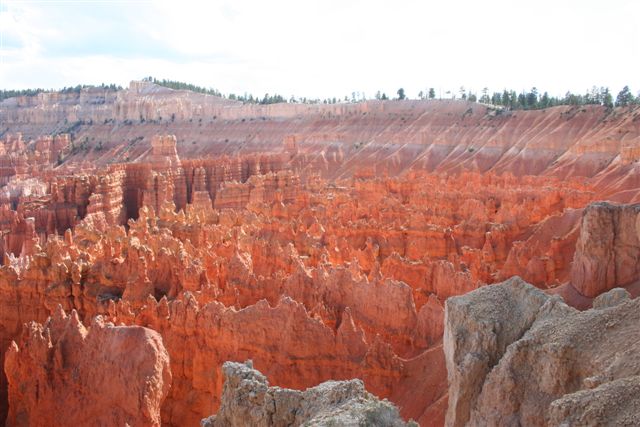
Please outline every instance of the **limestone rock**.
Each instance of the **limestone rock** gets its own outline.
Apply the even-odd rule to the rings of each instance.
[[[517,340],[530,328],[543,304],[550,298],[544,293],[528,284],[520,278],[516,277],[500,284],[483,287],[466,295],[449,298],[445,303],[444,349],[449,379],[449,405],[447,415],[447,426],[465,426],[469,421],[470,411],[476,406],[485,378],[503,356],[508,347]]]
[[[634,376],[615,380],[603,384],[593,389],[582,390],[565,396],[552,402],[549,408],[548,427],[571,426],[635,426],[640,424],[640,376]]]
[[[593,300],[593,309],[602,309],[615,306],[622,303],[632,298],[631,297],[630,293],[626,290],[622,288],[614,288],[600,295]]]
[[[638,417],[637,399],[623,397],[634,395],[640,370],[640,299],[623,298],[617,305],[581,312],[564,304],[560,298],[543,295],[532,286],[513,279],[498,285],[492,285],[446,301],[445,346],[450,382],[450,404],[446,425],[529,425],[533,426],[558,425],[598,425],[619,422],[628,424]],[[486,354],[495,355],[488,369],[477,361],[487,360]],[[521,302],[517,310],[505,309],[514,298]],[[489,295],[501,302],[496,309],[487,304]],[[486,330],[473,333],[476,324],[483,324]],[[467,316],[462,315],[461,307],[466,307]]]
[[[220,409],[217,414],[202,420],[201,425],[205,427],[226,427],[251,425],[257,427],[280,426],[328,426],[332,425],[349,426],[362,426],[399,427],[409,425],[400,418],[397,408],[386,400],[381,401],[366,391],[361,380],[337,381],[328,381],[303,391],[294,390],[277,387],[270,387],[266,378],[258,371],[253,368],[251,361],[243,363],[225,362],[223,368],[225,380]]]

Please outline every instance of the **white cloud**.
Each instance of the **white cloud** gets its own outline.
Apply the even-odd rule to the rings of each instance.
[[[331,0],[219,1],[82,1],[4,1],[0,13],[0,28],[5,39],[13,42],[1,48],[0,87],[56,87],[87,83],[114,82],[125,85],[130,80],[149,75],[216,87],[224,92],[263,94],[267,92],[313,97],[343,96],[357,90],[371,96],[379,89],[393,95],[401,85],[411,97],[430,86],[456,91],[462,85],[478,93],[486,85],[493,90],[538,88],[562,95],[567,89],[579,93],[594,85],[608,85],[615,92],[628,83],[636,92],[640,87],[635,81],[640,70],[640,31],[636,24],[640,15],[639,1],[614,0],[604,3],[594,0],[516,2],[504,0],[464,0],[442,2],[410,0],[382,1]]]

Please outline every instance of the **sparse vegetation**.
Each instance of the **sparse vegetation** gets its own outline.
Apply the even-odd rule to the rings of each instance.
[[[70,123],[65,118],[64,124],[67,126],[58,133],[68,133],[72,135],[80,128],[80,126],[87,124],[83,120],[79,120],[72,123]]]
[[[364,414],[364,419],[360,421],[360,426],[373,427],[388,427],[398,425],[397,421],[400,417],[397,408],[389,403],[385,400],[384,401],[367,404],[362,410]],[[417,427],[417,423],[413,421],[409,421],[408,425]]]
[[[143,78],[143,81],[151,82],[157,85],[165,87],[176,90],[188,90],[194,92],[208,94],[218,96],[223,96],[218,90],[211,88],[206,88],[189,83],[165,79],[159,80],[151,76]]]
[[[80,93],[81,90],[86,89],[103,89],[109,91],[121,90],[123,88],[114,84],[105,85],[104,83],[98,86],[88,85],[78,85],[74,87],[64,87],[61,89],[44,89],[40,88],[32,89],[8,89],[0,90],[0,101],[13,97],[26,96],[34,96],[43,93],[53,92],[68,93]]]
[[[73,155],[77,154],[81,152],[88,152],[90,147],[89,146],[89,141],[87,137],[85,137],[80,144],[78,144],[74,141],[72,140],[70,145],[69,154]]]
[[[561,105],[600,105],[610,108],[617,106],[627,106],[640,104],[640,94],[635,97],[629,87],[625,86],[618,94],[614,102],[612,95],[607,87],[598,87],[594,86],[583,94],[575,94],[569,91],[562,97],[552,96],[547,92],[540,92],[535,86],[529,91],[518,92],[505,89],[501,92],[490,94],[488,88],[483,88],[480,97],[461,86],[458,92],[461,99],[501,107],[508,110],[528,110],[541,109]],[[342,98],[333,97],[322,99],[291,96],[287,99],[283,95],[266,93],[262,98],[245,92],[243,96],[232,93],[225,95],[216,89],[203,87],[189,83],[164,79],[160,80],[153,77],[147,77],[142,80],[162,86],[177,90],[185,90],[217,96],[250,104],[260,104],[265,105],[279,103],[322,104],[353,103],[367,100],[364,93],[356,91]],[[0,90],[0,101],[9,98],[19,96],[33,96],[45,92],[55,92],[51,89],[36,88],[19,90]],[[74,87],[66,87],[58,91],[62,93],[78,93],[85,89],[97,88],[109,91],[121,90],[122,87],[112,84],[102,86],[78,85]],[[418,99],[436,99],[436,93],[435,88],[431,87],[425,90],[419,90]],[[397,100],[409,99],[403,87],[397,90]],[[387,94],[377,90],[375,97],[378,100],[389,100]],[[445,91],[446,98],[456,99],[456,91]],[[140,123],[144,123],[145,119],[140,115]],[[171,122],[175,121],[175,115],[171,115]],[[105,119],[104,124],[110,123],[110,119]],[[155,123],[158,121],[148,120]]]

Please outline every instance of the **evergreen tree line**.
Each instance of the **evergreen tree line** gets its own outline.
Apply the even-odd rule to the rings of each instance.
[[[634,96],[627,85],[617,94],[614,102],[613,96],[607,87],[598,87],[594,86],[583,94],[574,94],[569,91],[563,97],[551,96],[546,92],[540,94],[535,86],[529,91],[518,92],[511,90],[505,90],[489,94],[488,88],[483,89],[479,98],[473,91],[468,93],[463,86],[459,89],[460,99],[499,106],[514,110],[541,109],[561,105],[601,105],[610,108],[614,106],[627,106],[640,103],[640,95]],[[450,92],[445,93],[455,100],[456,96]],[[419,98],[426,99],[424,93],[420,91]],[[433,92],[431,87],[428,97],[433,98]]]
[[[165,79],[159,80],[151,76],[141,79],[144,81],[151,82],[157,85],[166,87],[171,89],[178,90],[188,90],[194,92],[212,95],[221,97],[222,95],[219,91],[211,88],[206,88],[189,83]]]
[[[40,93],[60,92],[61,93],[80,93],[81,90],[94,88],[112,91],[122,90],[122,87],[114,84],[105,85],[103,82],[100,86],[90,85],[78,85],[74,87],[64,87],[58,90],[54,89],[41,89],[43,88],[14,90],[12,89],[0,89],[0,101],[10,98],[22,96],[34,96]]]
[[[176,90],[188,90],[194,92],[212,95],[234,100],[240,101],[244,103],[263,104],[267,104],[284,103],[288,102],[286,98],[277,94],[274,95],[266,94],[262,98],[245,93],[244,95],[237,95],[232,93],[226,96],[216,89],[203,87],[188,83],[164,79],[160,80],[150,76],[143,79],[143,81],[147,81],[162,86]]]
[[[514,110],[541,109],[561,105],[602,105],[610,108],[614,106],[626,106],[634,104],[640,104],[640,95],[634,96],[627,85],[618,94],[615,100],[607,87],[598,87],[594,86],[583,94],[574,94],[568,91],[564,97],[550,96],[546,91],[541,94],[535,86],[528,92],[524,91],[519,93],[513,90],[505,90],[490,94],[488,88],[484,88],[479,98],[474,92],[467,92],[464,87],[460,87],[460,99],[499,106]],[[208,89],[187,83],[164,80],[160,80],[150,77],[146,80],[174,89],[187,89],[196,92],[211,94],[246,103],[260,104],[289,103],[320,104],[353,103],[367,100],[365,93],[355,92],[342,98],[297,98],[292,95],[289,99],[277,94],[273,95],[267,94],[261,97],[250,94],[238,95],[232,93],[226,96],[214,89]],[[418,93],[418,99],[436,99],[436,89],[432,87]],[[404,89],[399,88],[393,100],[402,100],[409,99]],[[392,99],[385,93],[377,91],[374,99],[381,100],[387,100]],[[456,99],[456,94],[450,91],[445,92],[446,98]]]
[[[535,86],[529,91],[523,91],[519,93],[513,90],[489,93],[488,87],[482,90],[480,96],[460,86],[459,99],[493,105],[515,110],[540,109],[561,105],[602,105],[610,108],[614,106],[625,106],[640,104],[640,94],[635,97],[627,85],[616,95],[615,102],[608,88],[594,86],[583,94],[574,94],[568,91],[563,97],[551,96],[546,91],[541,94]],[[310,104],[322,104],[353,103],[367,100],[366,94],[359,92],[353,92],[343,98],[299,98],[292,96],[288,99],[278,94],[272,94],[266,93],[263,97],[255,96],[251,94],[237,95],[233,93],[226,95],[215,89],[202,87],[189,83],[165,79],[159,80],[150,76],[142,80],[162,86],[177,90],[185,90],[222,97],[229,99],[251,104],[297,103]],[[32,96],[45,92],[55,92],[51,89],[39,89],[9,90],[0,90],[0,101],[8,98],[20,96]],[[74,87],[65,87],[58,92],[65,93],[79,93],[82,89],[97,88],[113,91],[122,90],[122,86],[101,84],[100,86],[84,85],[78,85]],[[418,99],[436,99],[436,89],[432,87],[418,93]],[[409,99],[404,89],[400,88],[393,99],[399,100]],[[380,91],[376,91],[375,100],[387,100],[392,99]],[[447,90],[444,96],[448,99],[456,99],[457,94]]]

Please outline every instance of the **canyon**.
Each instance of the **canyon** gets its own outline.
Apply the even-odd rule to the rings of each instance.
[[[142,425],[197,425],[209,416],[210,425],[239,425],[253,413],[255,423],[295,425],[335,410],[351,421],[368,409],[401,425],[411,419],[421,425],[561,425],[594,421],[584,408],[594,401],[604,414],[617,412],[611,401],[637,390],[638,363],[622,337],[635,337],[640,255],[640,107],[564,106],[528,111],[511,111],[478,103],[446,100],[365,101],[360,103],[255,105],[134,81],[126,90],[84,89],[78,93],[44,93],[0,101],[0,243],[3,255],[0,279],[0,418],[10,425],[64,425],[94,423]],[[325,395],[361,403],[360,409],[308,406]],[[280,401],[301,413],[297,420],[270,408]],[[261,398],[244,407],[242,393],[258,393]],[[635,421],[632,401],[618,412]],[[52,419],[60,405],[70,413]],[[532,378],[522,372],[530,367],[540,374]]]

